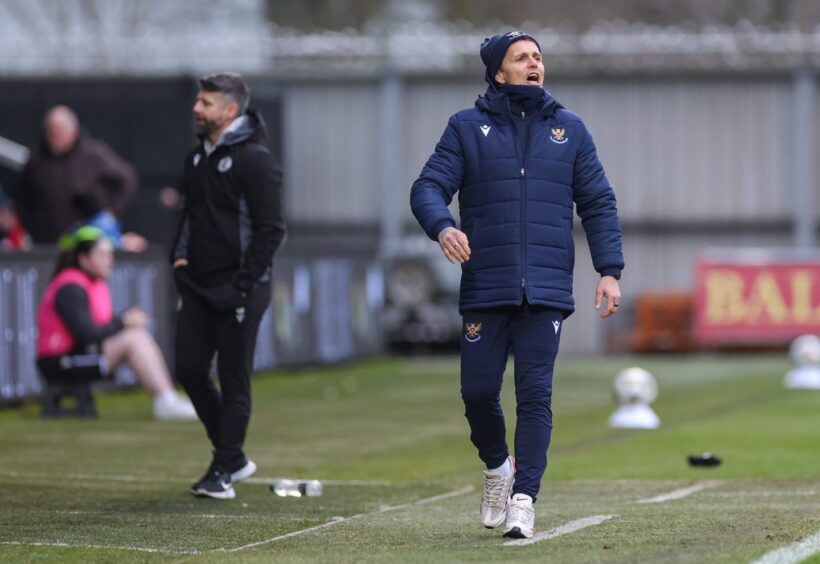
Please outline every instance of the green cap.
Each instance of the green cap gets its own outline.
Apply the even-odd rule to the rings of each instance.
[[[62,235],[57,242],[58,248],[62,251],[67,251],[75,249],[81,243],[89,241],[97,241],[105,237],[104,232],[96,227],[87,225],[79,228],[75,231],[70,231]]]

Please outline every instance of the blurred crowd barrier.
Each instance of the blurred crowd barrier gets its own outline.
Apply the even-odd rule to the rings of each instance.
[[[274,286],[271,304],[260,326],[254,366],[255,370],[330,363],[381,354],[384,349],[379,320],[384,301],[384,276],[371,245],[358,245],[342,237],[331,241],[305,238],[299,243],[289,242],[274,260]],[[55,249],[40,248],[28,253],[0,253],[0,390],[0,406],[39,396],[41,384],[35,363],[37,331],[36,316],[39,300],[51,275]],[[116,312],[132,305],[140,305],[153,319],[151,330],[172,366],[174,323],[177,300],[166,252],[162,247],[152,247],[147,253],[118,255],[116,269],[109,280]],[[123,367],[106,386],[121,387],[135,384],[134,374]]]

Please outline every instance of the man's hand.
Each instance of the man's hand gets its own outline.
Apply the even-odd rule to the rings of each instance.
[[[471,253],[468,240],[466,234],[454,227],[447,227],[440,232],[438,238],[441,247],[447,259],[452,263],[463,263],[468,261]]]
[[[606,318],[612,315],[618,311],[621,295],[618,282],[616,278],[612,276],[602,276],[597,287],[595,303],[595,310],[601,309],[602,301],[606,299],[606,308],[601,314],[601,318]]]
[[[187,259],[183,258],[179,258],[175,260],[173,264],[173,268],[176,268],[189,265]]]

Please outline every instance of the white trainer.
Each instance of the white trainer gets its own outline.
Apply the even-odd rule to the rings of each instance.
[[[507,515],[509,500],[514,482],[515,470],[515,460],[510,456],[511,473],[508,475],[492,473],[484,470],[484,484],[480,510],[481,523],[487,528],[495,528],[504,523]]]
[[[504,537],[523,539],[530,539],[533,535],[535,515],[532,498],[525,494],[518,493],[513,495],[509,505],[504,530]]]
[[[257,466],[252,460],[248,459],[246,463],[241,467],[235,471],[231,472],[231,479],[232,483],[234,483],[245,480],[253,475],[257,470]]]
[[[190,421],[194,421],[198,419],[195,409],[189,400],[185,397],[175,392],[168,392],[155,397],[153,401],[153,414],[155,419],[168,421],[173,420]]]

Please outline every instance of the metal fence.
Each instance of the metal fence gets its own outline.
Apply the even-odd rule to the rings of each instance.
[[[327,363],[380,354],[384,350],[379,320],[384,303],[383,274],[381,266],[376,262],[372,245],[349,244],[335,236],[333,241],[291,241],[275,261],[273,298],[260,326],[254,363],[255,370]],[[0,254],[0,326],[2,333],[0,344],[0,406],[39,396],[41,384],[35,363],[37,334],[36,319],[37,306],[49,279],[55,254],[53,249],[38,249],[32,252]],[[121,311],[132,305],[139,305],[152,317],[151,330],[172,366],[172,345],[176,297],[165,252],[158,248],[143,254],[118,255],[117,265],[109,280],[115,311]],[[114,386],[129,386],[135,383],[134,374],[122,367],[114,378]]]

